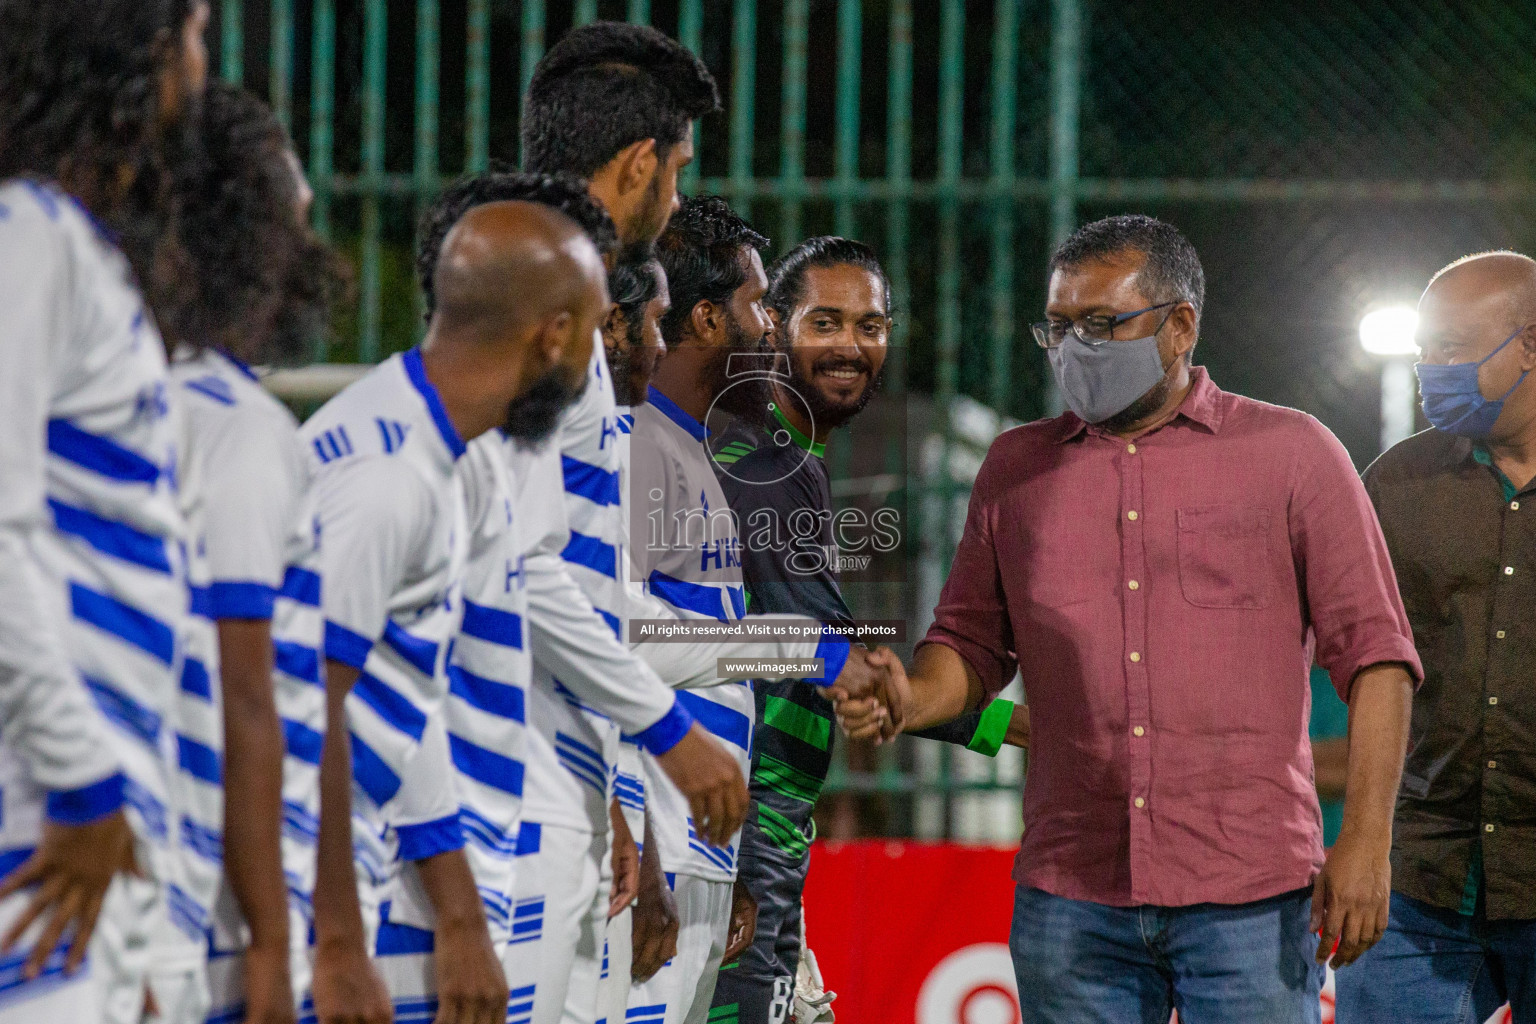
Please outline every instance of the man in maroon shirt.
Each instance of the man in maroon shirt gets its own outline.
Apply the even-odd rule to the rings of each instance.
[[[907,683],[892,687],[889,720],[912,730],[952,718],[994,696],[1020,670],[1031,715],[1031,747],[1011,944],[1026,1021],[1066,1024],[1095,1021],[1166,1023],[1174,1007],[1184,1021],[1316,1022],[1324,962],[1347,965],[1375,942],[1387,924],[1391,827],[1412,691],[1422,674],[1375,513],[1342,445],[1308,415],[1222,392],[1192,360],[1204,295],[1203,273],[1196,252],[1174,228],[1151,218],[1128,215],[1084,226],[1052,256],[1046,321],[1033,326],[1072,412],[1010,430],[995,441],[979,473],[953,567]],[[1307,730],[1313,655],[1352,711],[1344,830],[1325,861]],[[840,710],[849,731],[867,735],[884,724],[868,701],[844,701]]]

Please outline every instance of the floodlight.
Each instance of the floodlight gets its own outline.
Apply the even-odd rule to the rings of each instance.
[[[1418,315],[1414,309],[1400,304],[1371,310],[1362,317],[1359,324],[1359,337],[1362,348],[1370,354],[1384,356],[1415,356],[1420,352],[1414,338],[1418,324]]]

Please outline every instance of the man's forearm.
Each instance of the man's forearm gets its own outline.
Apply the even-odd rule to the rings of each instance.
[[[256,620],[231,620],[218,623],[225,734],[225,788],[224,861],[232,892],[251,931],[253,946],[286,949],[289,942],[286,885],[281,862],[282,772],[284,742],[272,688],[270,623]]]
[[[904,728],[907,732],[928,728],[954,719],[980,706],[983,693],[980,678],[954,649],[942,644],[928,643],[918,648],[912,668],[908,674],[910,697]]]
[[[486,930],[483,907],[465,851],[461,848],[442,852],[414,862],[423,887],[432,906],[439,930],[475,929]]]
[[[1405,754],[1412,708],[1412,680],[1400,663],[1373,665],[1359,673],[1354,682],[1350,701],[1347,784],[1341,837],[1347,835],[1360,840],[1390,844],[1392,820]]]
[[[328,659],[325,666],[327,697],[326,729],[320,768],[320,823],[317,847],[317,872],[313,901],[317,945],[330,942],[365,942],[352,850],[352,775],[350,740],[344,701],[359,673],[357,669]]]

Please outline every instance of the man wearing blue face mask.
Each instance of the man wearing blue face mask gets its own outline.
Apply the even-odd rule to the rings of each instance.
[[[1396,807],[1390,924],[1381,942],[1338,980],[1337,1019],[1342,1024],[1484,1021],[1507,999],[1518,1022],[1536,1018],[1536,494],[1536,384],[1526,380],[1536,366],[1536,262],[1518,253],[1494,252],[1458,260],[1433,277],[1420,302],[1420,383],[1425,413],[1433,427],[1393,447],[1365,472],[1366,487],[1379,513],[1425,672],[1425,682],[1414,698],[1410,750]]]

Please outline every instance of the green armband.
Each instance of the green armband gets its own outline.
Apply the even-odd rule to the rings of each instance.
[[[1005,740],[1015,704],[1011,701],[999,698],[992,701],[982,712],[976,731],[967,745],[967,749],[992,757],[998,753]]]

